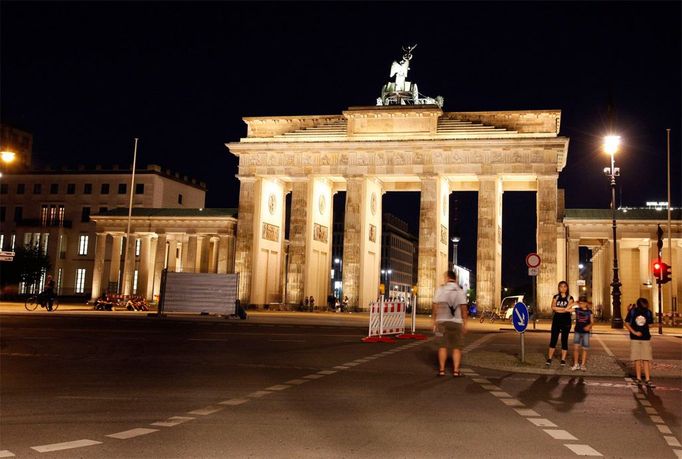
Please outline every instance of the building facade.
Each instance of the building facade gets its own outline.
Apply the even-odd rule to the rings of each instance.
[[[81,168],[77,170],[43,170],[4,175],[0,187],[0,241],[3,250],[12,251],[21,246],[36,246],[49,256],[52,271],[59,295],[72,295],[87,296],[90,292],[96,247],[96,230],[90,216],[116,208],[125,208],[126,212],[129,205],[131,170],[106,169],[99,168],[91,169]],[[150,164],[146,169],[136,171],[133,206],[148,208],[203,208],[205,201],[205,185]],[[27,293],[31,286],[19,285],[19,293]]]

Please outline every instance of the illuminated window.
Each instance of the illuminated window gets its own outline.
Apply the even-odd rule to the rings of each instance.
[[[86,274],[86,269],[82,268],[78,268],[76,272],[75,293],[84,293],[85,282]]]
[[[10,238],[10,251],[14,251],[15,249],[16,238],[16,234],[12,234]]]
[[[136,270],[134,271],[133,280],[133,294],[137,294],[138,284],[138,279],[139,277],[138,270]]]
[[[135,242],[135,256],[137,256],[139,257],[141,253],[141,239],[136,239]]]
[[[85,234],[81,234],[79,237],[78,254],[79,255],[84,256],[88,254],[88,246],[89,236]]]
[[[4,234],[0,234],[0,251],[4,250]]]

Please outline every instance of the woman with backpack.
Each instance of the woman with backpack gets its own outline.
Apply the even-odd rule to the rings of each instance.
[[[629,309],[625,319],[624,324],[630,333],[630,355],[631,359],[634,363],[636,376],[635,383],[642,384],[641,375],[643,366],[646,386],[653,389],[655,386],[650,379],[650,365],[652,358],[651,334],[648,325],[653,323],[653,315],[650,309],[648,300],[644,298],[639,298],[633,308]]]

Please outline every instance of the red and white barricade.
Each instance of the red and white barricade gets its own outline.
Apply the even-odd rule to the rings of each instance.
[[[369,327],[369,335],[361,340],[364,342],[396,342],[391,338],[386,335],[396,335],[403,334],[405,330],[405,318],[406,304],[403,302],[388,302],[382,301],[380,302],[374,302],[370,304]]]

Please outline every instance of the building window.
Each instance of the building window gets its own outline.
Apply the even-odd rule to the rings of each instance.
[[[50,194],[58,194],[59,192],[59,185],[57,184],[51,184],[50,187]]]
[[[110,190],[110,185],[107,183],[103,183],[105,184],[101,184],[101,189],[100,193],[103,194],[109,194]]]
[[[22,194],[22,196],[25,192],[25,184],[18,184],[17,187],[17,194]]]
[[[0,206],[0,222],[5,222],[6,214],[6,207],[4,206]]]
[[[67,194],[71,195],[75,194],[76,189],[76,185],[74,184],[67,184]]]
[[[10,251],[14,251],[15,249],[16,238],[16,234],[12,234],[10,238]]]
[[[133,279],[133,294],[137,294],[138,287],[138,283],[139,275],[137,268],[134,272]]]
[[[79,237],[78,251],[78,255],[83,256],[87,255],[88,253],[88,246],[89,236],[86,234],[81,234]]]
[[[140,183],[135,185],[135,194],[144,194],[144,184]]]
[[[136,239],[135,242],[135,256],[139,257],[141,253],[141,239]]]
[[[83,207],[82,209],[81,222],[89,222],[90,218],[91,208],[89,207]]]
[[[4,249],[4,234],[0,234],[0,251],[3,251]]]
[[[178,204],[183,204],[183,196],[182,194],[178,194]]]
[[[118,185],[118,194],[126,194],[127,190],[126,184],[124,183]]]
[[[58,268],[56,285],[57,287],[57,295],[60,295],[62,290],[62,284],[63,272],[62,268]]]
[[[78,268],[76,272],[75,293],[84,293],[85,282],[86,274],[86,269],[82,268]]]
[[[33,187],[33,194],[41,194],[42,192],[42,184],[38,183],[35,183]]]
[[[88,183],[86,183],[85,185],[84,183],[84,188],[83,190],[84,194],[92,194],[92,184]]]
[[[17,223],[22,221],[23,219],[23,207],[19,206],[16,206],[14,210],[14,221],[17,222]]]
[[[100,207],[99,209],[99,213],[101,214],[107,212],[107,207]]]
[[[49,246],[48,244],[49,238],[49,233],[43,233],[39,236],[41,236],[40,243],[41,250],[43,254],[43,255],[47,255]]]
[[[8,184],[6,183],[2,183],[4,184],[0,184],[0,194],[8,194]]]

